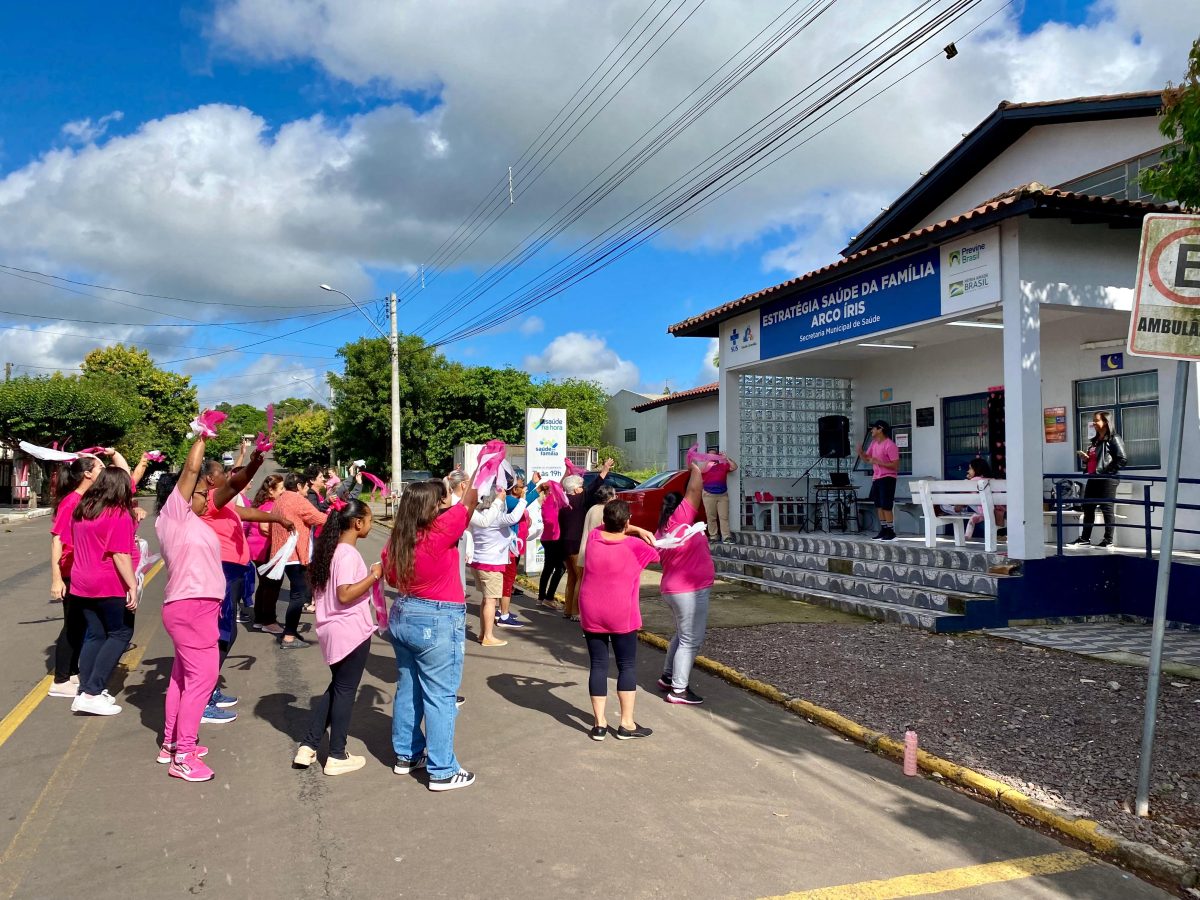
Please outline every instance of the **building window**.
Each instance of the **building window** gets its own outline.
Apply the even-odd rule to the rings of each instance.
[[[636,427],[632,428],[628,428],[624,429],[624,441],[627,443],[636,442]]]
[[[1163,148],[1159,148],[1059,185],[1060,189],[1072,192],[1107,198],[1156,202],[1165,202],[1161,199],[1142,190],[1139,177],[1143,171],[1157,167],[1161,162]]]
[[[906,402],[877,405],[866,407],[865,412],[867,435],[863,443],[864,450],[870,443],[870,423],[881,420],[886,422],[891,426],[892,440],[896,442],[900,453],[898,475],[911,475],[913,471],[911,437],[912,432],[911,415],[911,403]]]
[[[818,420],[825,415],[851,415],[853,411],[853,393],[851,379],[764,375],[738,375],[740,441],[737,460],[746,477],[785,477],[793,479],[814,464],[814,478],[838,468],[840,461],[819,458]]]
[[[1160,467],[1158,384],[1157,370],[1075,381],[1075,400],[1078,427],[1077,440],[1079,449],[1086,450],[1090,444],[1090,420],[1097,411],[1107,414],[1114,431],[1121,436],[1125,444],[1129,468],[1156,468]],[[1081,471],[1086,467],[1081,461],[1079,467]]]
[[[710,431],[705,433],[705,451],[709,453],[716,453],[720,451],[719,431]]]
[[[678,469],[687,469],[686,454],[691,447],[696,444],[698,435],[695,433],[678,435]]]

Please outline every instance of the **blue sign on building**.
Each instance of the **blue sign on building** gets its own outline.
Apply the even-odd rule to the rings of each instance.
[[[1117,370],[1122,370],[1124,367],[1123,353],[1119,352],[1118,353],[1106,354],[1101,357],[1101,373]]]
[[[941,316],[940,254],[937,247],[768,304],[762,308],[760,322],[761,360],[848,340],[864,338],[879,332]]]

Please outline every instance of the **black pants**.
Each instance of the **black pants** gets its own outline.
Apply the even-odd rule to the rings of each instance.
[[[565,572],[565,543],[560,539],[542,542],[544,558],[543,567],[539,582],[539,602],[555,598],[559,583]]]
[[[346,744],[354,700],[368,659],[371,641],[369,636],[365,641],[344,658],[331,664],[331,680],[324,694],[314,700],[308,731],[301,744],[317,750],[326,729],[330,734],[330,757],[346,758]]]
[[[307,566],[296,564],[288,564],[285,569],[289,582],[289,601],[284,623],[284,635],[296,636],[304,605],[309,602],[311,596],[307,579]]]
[[[1090,539],[1097,508],[1104,519],[1104,539],[1111,541],[1114,533],[1115,512],[1113,500],[1115,499],[1118,482],[1116,479],[1098,478],[1090,478],[1085,485],[1084,501],[1093,499],[1109,501],[1096,503],[1085,503],[1083,507],[1083,524],[1081,537],[1086,540]]]
[[[64,624],[56,641],[55,654],[55,681],[59,683],[68,681],[71,676],[79,674],[79,663],[80,653],[87,631],[87,624],[83,614],[81,602],[70,595],[68,580],[63,602]]]
[[[274,580],[260,574],[254,598],[254,623],[260,626],[265,626],[277,624],[277,604],[283,580]]]
[[[608,652],[608,645],[611,641],[618,671],[617,688],[619,692],[632,691],[636,690],[636,665],[637,631],[620,634],[584,632],[590,659],[589,695],[595,697],[607,696]]]
[[[133,633],[133,629],[125,623],[125,597],[109,597],[105,598],[75,598],[82,608],[82,612],[87,624],[87,635],[80,654],[80,680],[82,693],[97,696],[105,689],[110,678]]]

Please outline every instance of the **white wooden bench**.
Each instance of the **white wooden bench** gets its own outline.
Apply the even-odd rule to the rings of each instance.
[[[923,512],[926,548],[936,547],[938,525],[952,525],[956,547],[965,545],[965,526],[980,507],[983,511],[984,545],[986,552],[995,552],[997,548],[997,528],[995,512],[997,506],[1007,506],[1007,494],[1006,481],[1001,479],[978,479],[957,481],[916,480],[909,482],[913,498],[920,503]],[[960,507],[968,507],[967,511],[960,513],[946,513],[940,507]]]

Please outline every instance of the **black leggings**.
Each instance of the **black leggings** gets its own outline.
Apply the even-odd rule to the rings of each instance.
[[[565,545],[562,539],[542,541],[544,560],[539,583],[539,602],[555,598],[559,583],[565,572]]]
[[[64,623],[55,644],[55,682],[62,683],[68,681],[71,676],[79,674],[79,656],[87,631],[87,625],[80,601],[69,594],[69,581],[62,603],[64,616]]]
[[[637,631],[619,634],[584,632],[590,659],[589,690],[590,696],[597,697],[607,696],[608,652],[608,643],[611,641],[618,671],[617,688],[619,692],[636,691],[636,665]]]
[[[311,597],[307,579],[307,567],[302,565],[288,564],[285,569],[289,582],[289,601],[284,623],[284,635],[297,636],[303,608],[309,601]]]
[[[1118,482],[1114,479],[1100,478],[1091,478],[1086,482],[1084,498],[1090,500],[1106,500],[1110,502],[1088,503],[1083,506],[1083,524],[1081,537],[1090,540],[1093,525],[1098,508],[1104,520],[1104,538],[1110,541],[1114,538],[1115,508],[1113,501],[1115,499]]]
[[[354,700],[368,659],[371,641],[370,637],[342,659],[330,665],[331,680],[324,694],[314,700],[308,731],[302,743],[316,751],[326,730],[330,733],[330,756],[342,759],[346,758],[346,744]]]
[[[256,625],[265,626],[277,624],[277,605],[282,583],[282,579],[276,581],[260,574],[254,598],[254,620]]]

